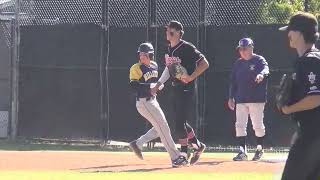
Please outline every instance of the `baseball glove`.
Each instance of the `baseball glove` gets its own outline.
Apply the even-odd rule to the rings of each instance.
[[[276,105],[279,111],[282,112],[282,107],[287,106],[289,102],[291,97],[291,93],[293,82],[293,77],[286,74],[284,74],[281,79],[278,89],[276,93]]]
[[[173,64],[172,64],[169,66],[168,67],[169,72],[171,77],[173,77],[177,79],[181,80],[182,75],[187,74],[187,70],[179,63],[175,63]]]

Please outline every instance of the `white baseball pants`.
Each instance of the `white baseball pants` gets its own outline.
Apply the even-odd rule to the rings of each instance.
[[[175,160],[179,157],[180,153],[176,147],[171,135],[171,132],[164,114],[156,98],[147,101],[146,98],[140,98],[136,103],[136,105],[138,112],[152,124],[153,128],[152,128],[144,135],[140,137],[137,141],[137,145],[141,148],[143,144],[148,142],[155,138],[160,137],[162,143],[169,154],[171,158],[171,160]]]
[[[250,116],[252,123],[253,128],[257,137],[263,137],[265,134],[265,127],[263,122],[264,116],[264,111],[265,103],[238,103],[240,104],[236,104],[236,121],[235,125],[236,129],[236,136],[239,137],[243,136],[247,136],[247,131],[248,117]]]

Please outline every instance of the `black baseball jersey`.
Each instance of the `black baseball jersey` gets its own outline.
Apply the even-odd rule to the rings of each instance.
[[[299,101],[305,97],[309,95],[320,95],[320,52],[317,48],[312,48],[306,52],[303,56],[299,57],[296,63],[294,68],[294,72],[292,76],[293,80],[292,97],[291,105]],[[294,120],[299,122],[302,133],[309,133],[313,134],[316,133],[320,135],[319,126],[320,128],[320,106],[311,110],[309,110],[298,112],[293,115]]]
[[[171,64],[176,63],[181,63],[182,66],[185,67],[189,75],[191,75],[194,71],[196,67],[196,65],[204,56],[201,52],[197,50],[197,48],[192,44],[186,41],[182,40],[176,45],[177,46],[172,47],[169,45],[167,54],[165,54],[165,62],[167,67]],[[193,81],[185,85],[184,84],[185,88],[189,89],[193,87]],[[179,80],[172,78],[173,82],[183,85]]]

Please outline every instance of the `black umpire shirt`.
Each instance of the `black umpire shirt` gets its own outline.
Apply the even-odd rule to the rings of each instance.
[[[291,105],[299,101],[305,97],[309,95],[320,95],[320,52],[317,48],[312,48],[305,52],[303,56],[299,57],[295,65],[294,70],[292,77],[294,81],[292,91],[292,98]],[[316,136],[320,135],[320,129],[319,131],[320,123],[320,105],[319,107],[309,110],[293,113],[293,119],[298,122],[299,127],[301,135],[307,135]]]

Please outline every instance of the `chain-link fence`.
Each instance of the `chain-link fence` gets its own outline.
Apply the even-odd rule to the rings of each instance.
[[[148,1],[136,0],[119,1],[117,0],[110,0],[108,3],[108,8],[109,26],[116,27],[147,27],[148,21]]]
[[[16,13],[19,13],[20,25],[50,25],[70,23],[70,24],[89,23],[102,24],[102,0],[77,1],[73,0],[20,0],[18,1],[12,0],[10,5],[6,6],[1,9],[1,15],[9,17],[14,17]],[[18,11],[15,7],[17,2],[19,2],[18,7],[19,5]]]
[[[17,1],[19,6],[18,10],[22,25],[40,24],[41,25],[69,23],[73,24],[80,23],[89,23],[102,24],[103,11],[107,12],[110,26],[125,27],[143,27],[147,26],[147,22],[150,17],[149,14],[156,13],[156,25],[162,25],[163,23],[173,19],[178,19],[186,26],[194,26],[198,25],[200,14],[205,13],[204,21],[209,25],[221,26],[222,25],[249,24],[258,24],[281,23],[287,22],[289,17],[297,10],[303,10],[305,6],[310,8],[309,4],[304,4],[302,0],[294,2],[289,1],[265,0],[208,0],[204,1],[198,0],[183,0],[179,1],[167,0],[155,0],[151,1],[143,0],[74,0],[0,0],[0,15],[1,19],[13,17],[17,11],[15,8]],[[308,1],[313,6],[320,6],[312,1]],[[203,7],[200,6],[201,3],[205,3]],[[104,2],[107,6],[102,6]],[[148,6],[154,6],[155,8],[151,8]]]
[[[170,21],[171,20],[178,20],[186,27],[195,27],[198,25],[199,21],[199,17],[200,13],[199,8],[199,1],[189,0],[174,1],[170,0],[159,0],[157,1],[156,2],[156,24],[160,26],[164,25]]]
[[[103,15],[106,13],[108,25],[116,27],[144,27],[148,26],[148,21],[152,21],[152,25],[162,25],[173,19],[177,19],[183,23],[186,27],[190,26],[195,27],[202,21],[207,25],[220,26],[242,24],[259,24],[282,23],[286,23],[291,15],[298,10],[303,10],[305,6],[309,7],[309,4],[303,4],[301,0],[295,4],[290,1],[283,3],[279,3],[283,1],[271,0],[212,0],[203,1],[199,0],[184,0],[180,1],[166,0],[155,0],[151,1],[143,0],[90,0],[86,1],[82,0],[0,0],[0,16],[1,20],[9,20],[19,13],[20,25],[45,25],[66,24],[93,23],[101,25],[103,20]],[[309,1],[313,8],[315,6],[313,1]],[[17,1],[19,8],[15,9]],[[200,18],[203,13],[205,18]],[[202,2],[205,6],[200,6]],[[154,14],[154,19],[151,14]]]

